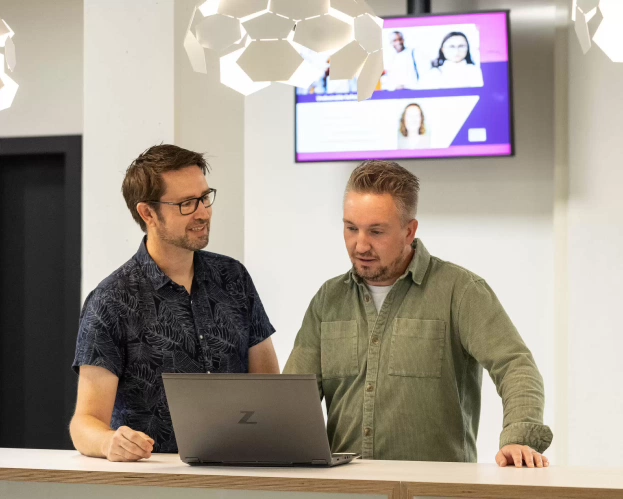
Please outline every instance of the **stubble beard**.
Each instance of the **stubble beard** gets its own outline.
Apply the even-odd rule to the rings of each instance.
[[[403,258],[401,256],[394,261],[389,265],[380,267],[376,269],[360,269],[357,264],[353,264],[355,274],[360,278],[371,283],[380,282],[384,282],[397,277],[398,279]],[[366,257],[366,255],[358,255],[361,257]]]
[[[162,241],[182,249],[190,251],[198,251],[206,247],[209,243],[210,227],[210,220],[202,222],[206,224],[207,234],[201,237],[191,239],[187,233],[182,236],[172,236],[164,223],[161,227],[157,229],[157,235]]]

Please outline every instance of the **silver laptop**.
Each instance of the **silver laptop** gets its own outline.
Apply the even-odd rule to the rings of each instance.
[[[166,374],[162,375],[180,456],[183,462],[192,465],[309,466],[331,466],[348,463],[358,456],[357,454],[332,454],[329,445],[315,375],[210,374]]]

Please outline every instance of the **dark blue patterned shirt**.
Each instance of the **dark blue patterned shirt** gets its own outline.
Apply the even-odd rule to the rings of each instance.
[[[145,433],[155,440],[154,452],[178,452],[161,376],[162,373],[248,373],[248,350],[272,335],[275,331],[268,318],[249,274],[241,263],[231,258],[205,251],[194,252],[194,279],[190,294],[161,271],[147,251],[145,238],[134,257],[103,281],[87,298],[82,310],[73,369],[78,372],[81,365],[100,366],[115,374],[120,379],[111,424],[113,430],[123,425]]]

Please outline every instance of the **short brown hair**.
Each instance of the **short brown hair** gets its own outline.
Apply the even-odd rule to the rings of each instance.
[[[351,192],[381,194],[391,194],[405,224],[416,217],[419,192],[419,179],[413,174],[394,161],[371,160],[364,162],[353,171],[348,181],[345,194]]]
[[[133,218],[140,226],[142,230],[146,233],[146,225],[136,209],[139,202],[159,201],[164,192],[165,187],[162,180],[162,174],[171,171],[175,171],[192,166],[196,166],[200,168],[204,175],[209,172],[209,166],[202,154],[187,150],[174,145],[162,144],[151,147],[138,156],[127,169],[122,186],[122,193]],[[160,209],[158,204],[155,209]]]

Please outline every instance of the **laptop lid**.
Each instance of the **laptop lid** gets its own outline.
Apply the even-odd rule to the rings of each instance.
[[[331,455],[315,375],[211,374],[165,374],[163,379],[181,460],[189,464],[215,463],[234,464],[331,464]]]

